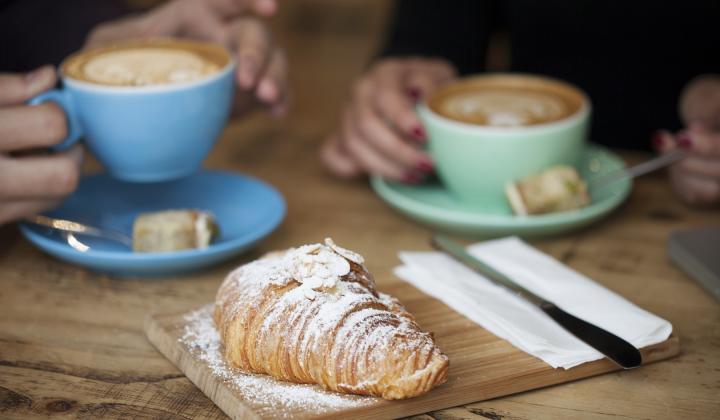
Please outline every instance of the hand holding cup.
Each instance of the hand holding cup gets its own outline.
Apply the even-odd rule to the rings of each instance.
[[[82,153],[81,147],[77,145],[64,152],[55,154],[44,154],[42,150],[56,145],[66,136],[67,128],[65,118],[60,108],[55,103],[47,103],[37,106],[26,106],[26,101],[35,95],[53,87],[57,80],[53,68],[46,66],[25,74],[0,73],[0,224],[42,211],[55,206],[63,197],[74,191],[78,183]]]
[[[455,77],[455,70],[447,61],[436,59],[414,58],[380,60],[354,84],[348,103],[342,113],[338,127],[324,143],[321,156],[326,167],[335,175],[345,178],[353,178],[365,173],[381,175],[390,179],[412,183],[420,182],[434,167],[431,157],[419,147],[426,141],[425,129],[415,111],[416,103],[436,89]]]
[[[236,114],[243,114],[259,106],[269,107],[273,115],[283,115],[287,107],[287,62],[284,52],[273,43],[272,37],[266,25],[253,14],[265,17],[273,15],[278,7],[276,0],[174,0],[142,14],[98,25],[86,39],[86,48],[130,39],[168,37],[179,37],[213,42],[224,46],[231,51],[237,64],[235,80],[238,89],[234,110]]]
[[[689,82],[681,95],[680,106],[680,113],[686,128],[676,133],[663,130],[658,132],[653,140],[656,148],[665,153],[679,147],[686,149],[688,155],[670,168],[670,180],[675,193],[687,204],[702,206],[715,206],[720,204],[720,75],[704,75]]]

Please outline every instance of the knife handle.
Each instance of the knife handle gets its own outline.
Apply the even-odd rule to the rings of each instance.
[[[566,312],[550,302],[545,301],[540,306],[541,309],[561,326],[569,332],[613,361],[623,368],[628,369],[639,367],[642,363],[642,356],[639,350],[633,345],[621,338],[605,330],[576,317]]]

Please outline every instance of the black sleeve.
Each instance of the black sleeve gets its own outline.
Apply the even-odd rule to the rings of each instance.
[[[442,57],[452,62],[461,74],[476,73],[484,70],[486,52],[495,9],[494,2],[489,0],[397,0],[390,23],[385,44],[380,53],[380,57],[417,55]]]
[[[66,56],[82,47],[86,36],[91,29],[100,22],[117,18],[131,10],[120,0],[0,0],[0,54],[0,71],[24,72],[44,64],[58,65]]]

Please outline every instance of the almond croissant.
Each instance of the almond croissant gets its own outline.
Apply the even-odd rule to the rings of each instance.
[[[376,291],[374,280],[364,266],[360,255],[337,246],[327,238],[324,244],[308,245],[271,255],[238,268],[227,277],[217,293],[214,319],[225,348],[225,357],[229,364],[248,372],[268,374],[278,379],[299,383],[314,383],[337,392],[377,396],[387,399],[401,399],[417,396],[444,382],[447,377],[448,359],[435,344],[431,335],[421,331],[414,319],[395,298]]]

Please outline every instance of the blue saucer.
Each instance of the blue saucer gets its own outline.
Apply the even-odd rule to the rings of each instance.
[[[76,221],[103,228],[112,229],[131,235],[133,222],[138,213],[171,209],[197,209],[209,211],[215,216],[221,232],[219,237],[208,248],[165,253],[135,253],[121,245],[85,236],[77,237],[92,248],[83,253],[68,245],[61,233],[43,227],[22,223],[20,229],[27,239],[44,251],[60,259],[96,270],[124,276],[163,276],[196,270],[225,260],[246,250],[275,230],[285,216],[286,206],[282,195],[270,185],[252,177],[228,172],[203,171],[190,177],[175,181],[151,184],[126,183],[101,174],[83,178],[78,189],[57,208],[47,213],[48,216]]]

